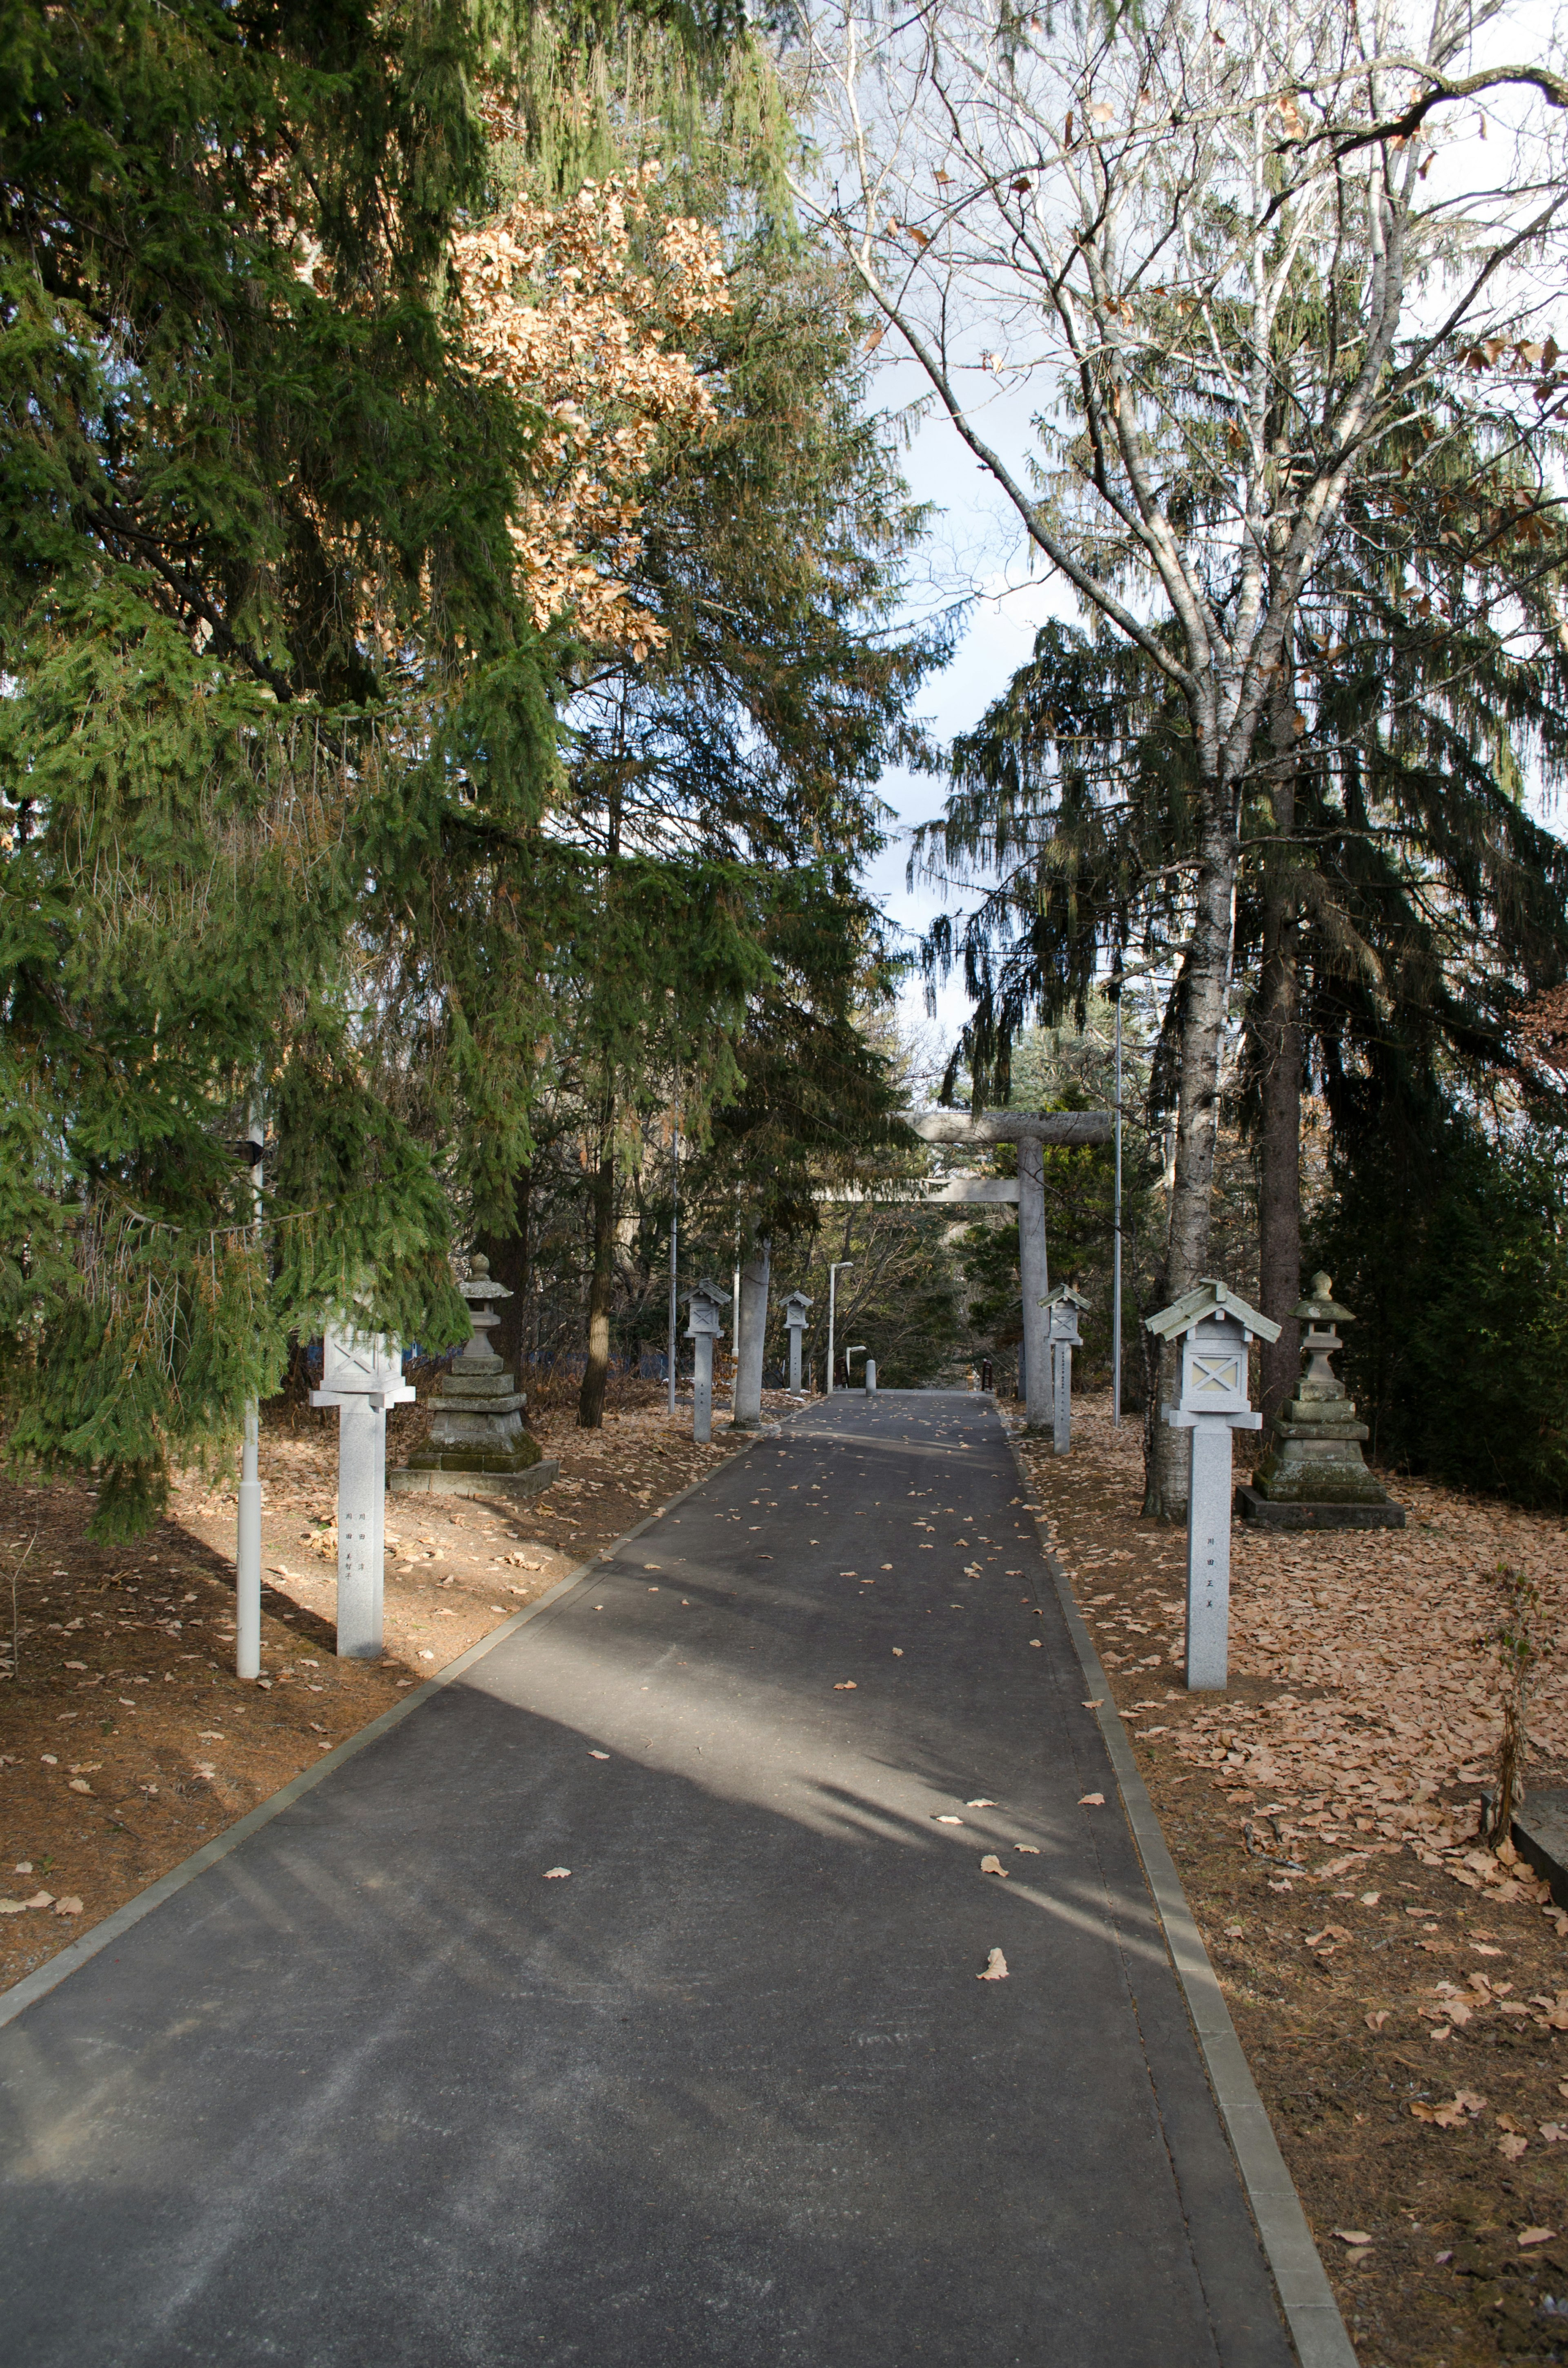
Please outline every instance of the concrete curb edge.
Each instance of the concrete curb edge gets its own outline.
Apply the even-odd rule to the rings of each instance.
[[[254,1833],[464,1674],[491,1651],[592,1576],[607,1561],[704,1485],[730,1457],[722,1456],[696,1481],[563,1577],[433,1676],[260,1803],[237,1822],[125,1903],[83,1936],[0,1995],[0,2030],[8,2024],[199,1875],[217,1864]],[[739,1436],[732,1454],[755,1444],[758,1434],[749,1431]]]
[[[1357,2368],[1357,2357],[1298,2195],[1255,2082],[1130,1743],[1102,1665],[1064,1571],[1041,1535],[1040,1543],[1091,1695],[1102,1700],[1096,1715],[1167,1945],[1301,2368]],[[1006,1434],[1029,1505],[1033,1484],[1010,1428]]]

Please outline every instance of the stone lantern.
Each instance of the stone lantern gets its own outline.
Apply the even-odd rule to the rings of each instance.
[[[801,1395],[802,1387],[802,1342],[809,1312],[813,1303],[806,1294],[798,1290],[790,1293],[783,1304],[789,1337],[789,1388],[791,1395]]]
[[[340,1414],[337,1506],[337,1557],[336,1651],[340,1657],[378,1657],[383,1650],[385,1441],[386,1407],[413,1399],[416,1392],[403,1381],[400,1344],[389,1336],[329,1326],[324,1334],[323,1386],[310,1395],[312,1406],[337,1406]]]
[[[1332,1529],[1402,1528],[1405,1523],[1403,1508],[1390,1502],[1382,1486],[1365,1464],[1361,1444],[1369,1435],[1330,1361],[1343,1347],[1336,1326],[1356,1318],[1333,1299],[1330,1276],[1321,1270],[1292,1314],[1308,1326],[1301,1343],[1304,1367],[1294,1395],[1273,1420],[1271,1442],[1249,1486],[1237,1491],[1244,1518],[1267,1527]]]
[[[1201,1279],[1188,1292],[1148,1321],[1148,1328],[1163,1340],[1180,1339],[1182,1361],[1179,1402],[1161,1408],[1165,1422],[1191,1432],[1188,1498],[1186,1645],[1186,1683],[1192,1690],[1224,1690],[1227,1682],[1230,1534],[1232,1508],[1232,1431],[1261,1428],[1261,1416],[1251,1409],[1248,1395],[1248,1349],[1254,1336],[1272,1342],[1282,1328],[1212,1279]]]
[[[1090,1303],[1071,1285],[1060,1285],[1046,1294],[1040,1304],[1048,1313],[1048,1338],[1051,1362],[1052,1452],[1062,1456],[1071,1451],[1071,1421],[1072,1360],[1074,1348],[1083,1345],[1078,1324],[1079,1315]]]
[[[694,1343],[694,1440],[704,1443],[710,1441],[711,1430],[713,1348],[715,1339],[723,1336],[722,1311],[728,1301],[721,1287],[710,1281],[701,1281],[686,1295],[688,1313],[687,1337]]]
[[[513,1294],[490,1276],[488,1258],[477,1253],[472,1258],[470,1278],[457,1284],[469,1307],[472,1336],[437,1385],[429,1437],[388,1480],[393,1491],[479,1496],[505,1493],[534,1494],[548,1486],[558,1474],[558,1462],[543,1460],[539,1445],[523,1426],[526,1396],[517,1390],[514,1375],[490,1346],[489,1336],[500,1324],[494,1304]]]

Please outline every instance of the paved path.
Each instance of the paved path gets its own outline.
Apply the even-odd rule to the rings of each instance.
[[[36,2368],[173,2368],[189,2362],[318,2368],[1285,2368],[1291,2356],[1073,1654],[994,1411],[978,1397],[855,1395],[759,1440],[638,1539],[0,2032],[5,2359]],[[998,1945],[1011,1977],[976,1980]],[[978,1870],[987,1850],[1013,1870],[1005,1883]]]

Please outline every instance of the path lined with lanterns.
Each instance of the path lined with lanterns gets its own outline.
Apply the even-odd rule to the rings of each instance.
[[[990,2362],[1285,2367],[1290,2346],[1063,1603],[1051,1581],[994,1404],[975,1395],[850,1393],[819,1403],[764,1437],[125,1932],[0,2035],[0,2068],[20,2140],[12,2241],[30,2271],[13,2300],[13,2341],[36,2368],[95,2359],[395,2361],[796,2363],[828,2368]]]

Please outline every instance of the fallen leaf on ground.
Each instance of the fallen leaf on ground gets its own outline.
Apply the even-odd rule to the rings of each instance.
[[[79,1793],[91,1794],[93,1788],[85,1780],[81,1778],[71,1778],[68,1782],[68,1788]]]
[[[1042,1641],[1039,1638],[1033,1638],[1029,1640],[1031,1647],[1037,1649],[1043,1649]]]
[[[557,1866],[546,1871],[543,1879],[563,1879],[570,1876],[572,1870],[561,1866]]]
[[[1331,2233],[1348,2246],[1364,2247],[1370,2246],[1374,2239],[1369,2232],[1335,2227]]]
[[[1364,2018],[1367,2027],[1373,2032],[1381,2031],[1388,2019],[1391,2010],[1386,2009],[1369,2012]]]
[[[984,1797],[979,1797],[967,1802],[966,1805],[973,1807],[986,1807],[998,1805],[994,1800]]]
[[[1019,1843],[1014,1846],[1016,1850],[1022,1854],[1034,1855],[1041,1854],[1040,1849],[1036,1846]]]
[[[857,1681],[850,1680],[835,1683],[834,1691],[849,1691],[858,1690]]]
[[[903,1648],[896,1647],[892,1648],[893,1656],[900,1657],[903,1656]]]
[[[595,1749],[590,1751],[590,1756],[598,1760],[608,1760],[609,1757],[608,1753]]]
[[[1497,2140],[1498,2150],[1508,2161],[1515,2161],[1520,2158],[1528,2148],[1528,2140],[1522,2135],[1508,2133]]]
[[[1078,1805],[1105,1805],[1105,1797],[1102,1793],[1093,1792],[1080,1797]]]
[[[1517,2242],[1519,2248],[1527,2248],[1555,2240],[1556,2232],[1551,2228],[1531,2226],[1519,2233]]]
[[[1568,2125],[1554,2121],[1543,2123],[1539,2125],[1540,2135],[1543,2140],[1550,2144],[1561,2142],[1568,2137]]]
[[[80,1896],[68,1896],[57,1899],[53,1904],[53,1912],[58,1916],[70,1917],[81,1914],[83,1910],[83,1901]]]
[[[1104,1697],[1083,1702],[1082,1706],[1087,1709],[1093,1710],[1103,1706]]]
[[[1410,2104],[1411,2115],[1420,2121],[1445,2129],[1451,2129],[1467,2125],[1467,2117],[1474,2118],[1485,2108],[1486,2100],[1473,2091],[1460,2090],[1447,2102],[1437,2107],[1417,2099]]]
[[[975,1978],[984,1981],[997,1981],[1008,1978],[1008,1968],[1004,1953],[1000,1948],[994,1947],[989,1952],[985,1970]]]
[[[979,1863],[981,1873],[990,1874],[995,1874],[1006,1878],[1008,1872],[997,1856],[989,1852],[982,1858]]]
[[[961,1826],[964,1821],[957,1816],[952,1814],[939,1814],[935,1816],[934,1821],[948,1825]]]

